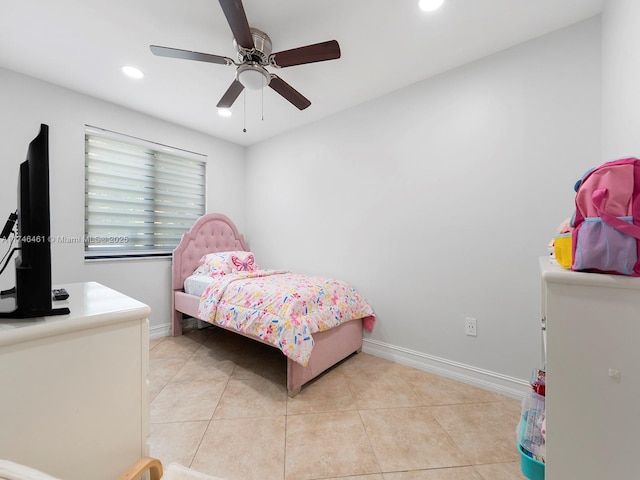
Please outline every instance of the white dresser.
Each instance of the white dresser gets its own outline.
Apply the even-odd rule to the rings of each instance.
[[[151,309],[144,304],[95,282],[55,286],[66,288],[70,295],[67,301],[54,302],[54,307],[70,307],[71,314],[22,320],[0,320],[0,457],[30,466],[65,480],[114,480],[143,455],[148,455],[149,403],[147,382],[148,364],[148,317]]]
[[[571,272],[560,267],[548,258],[541,258],[543,313],[546,317],[547,333],[547,376],[546,399],[547,431],[546,480],[635,480],[639,478],[638,458],[640,443],[640,278],[611,275]]]

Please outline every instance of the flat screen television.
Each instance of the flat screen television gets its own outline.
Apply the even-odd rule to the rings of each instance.
[[[42,123],[39,134],[29,143],[26,160],[19,167],[17,220],[18,224],[18,255],[15,261],[15,288],[2,293],[15,296],[15,310],[0,313],[0,318],[29,318],[54,315],[69,314],[69,308],[52,308],[50,213],[48,126]]]

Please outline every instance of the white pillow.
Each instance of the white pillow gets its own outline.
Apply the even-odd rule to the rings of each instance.
[[[226,252],[220,252],[218,253],[213,253],[207,254],[201,257],[200,262],[208,269],[205,273],[209,274],[211,276],[230,274],[232,270],[227,258]]]
[[[193,275],[208,275],[210,271],[210,270],[209,266],[205,264],[201,264],[194,270]]]

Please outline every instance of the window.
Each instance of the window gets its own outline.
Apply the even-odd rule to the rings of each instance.
[[[205,156],[157,144],[93,127],[85,126],[85,259],[162,256],[168,256],[180,241],[181,237],[205,211]]]

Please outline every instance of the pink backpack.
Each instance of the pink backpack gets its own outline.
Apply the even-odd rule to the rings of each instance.
[[[626,158],[609,162],[587,172],[576,185],[576,211],[571,223],[575,227],[572,238],[572,270],[640,276],[640,160],[635,158]]]

